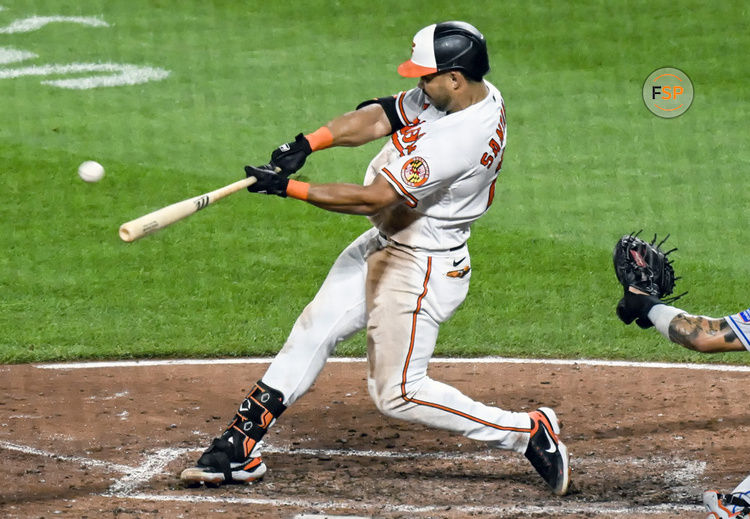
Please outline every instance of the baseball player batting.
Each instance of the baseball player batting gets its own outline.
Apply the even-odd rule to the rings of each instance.
[[[617,307],[617,316],[628,325],[635,321],[643,328],[653,327],[668,339],[689,349],[704,353],[713,353],[750,350],[750,309],[721,318],[693,315],[637,288],[630,286],[625,289],[624,294]],[[708,512],[707,519],[750,519],[750,476],[748,476],[731,493],[723,494],[711,489],[702,493],[703,504]]]
[[[299,316],[284,346],[242,403],[227,429],[208,447],[195,466],[182,471],[181,479],[189,483],[250,482],[263,476],[267,469],[261,458],[260,441],[275,420],[310,388],[338,343],[361,329],[367,328],[367,388],[377,408],[385,415],[460,434],[498,448],[523,453],[555,493],[563,496],[568,490],[570,474],[568,450],[559,438],[560,426],[554,410],[544,407],[532,412],[514,412],[480,403],[450,386],[430,378],[427,371],[441,323],[450,318],[467,295],[472,270],[467,242],[472,224],[490,209],[506,143],[506,120],[503,99],[498,89],[483,78],[490,68],[484,35],[465,22],[445,22],[426,26],[414,36],[411,58],[397,68],[401,77],[418,78],[417,87],[391,96],[368,100],[308,135],[302,135],[272,151],[270,164],[261,168],[246,166],[246,174],[258,180],[248,191],[299,199],[329,211],[368,216],[374,226],[353,241],[339,256],[316,295]],[[386,136],[388,140],[366,169],[363,185],[339,183],[311,184],[287,178],[301,168],[309,154],[334,146],[358,146]]]

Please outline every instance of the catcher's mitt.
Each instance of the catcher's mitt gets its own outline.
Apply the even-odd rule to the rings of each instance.
[[[677,250],[676,248],[663,252],[661,247],[669,237],[668,235],[656,245],[656,234],[650,244],[638,237],[639,231],[622,237],[614,247],[613,256],[614,267],[617,278],[626,291],[631,286],[659,299],[669,296],[673,291],[676,280],[672,263],[668,258],[669,254]]]

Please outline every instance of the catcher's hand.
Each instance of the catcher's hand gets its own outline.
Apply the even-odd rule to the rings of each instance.
[[[644,329],[653,325],[646,315],[654,305],[672,303],[681,296],[668,299],[663,299],[672,293],[676,280],[672,263],[668,258],[669,254],[677,250],[676,248],[664,252],[661,247],[669,237],[669,235],[656,245],[656,234],[650,244],[638,237],[639,231],[622,237],[614,247],[613,258],[615,273],[624,290],[624,296],[617,305],[617,315],[626,325],[637,319],[636,323]],[[639,293],[631,292],[630,287],[636,289]]]

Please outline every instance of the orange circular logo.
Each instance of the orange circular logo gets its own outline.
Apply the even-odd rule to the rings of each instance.
[[[652,72],[645,80],[642,91],[643,99],[648,110],[658,117],[669,119],[677,117],[686,112],[691,106],[694,96],[693,84],[687,74],[681,70],[673,67],[663,67]]]
[[[407,185],[411,187],[418,187],[424,184],[429,179],[429,168],[425,160],[420,157],[413,157],[402,166],[401,174],[402,178]]]

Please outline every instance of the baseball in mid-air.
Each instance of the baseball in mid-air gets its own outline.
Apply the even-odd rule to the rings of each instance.
[[[83,181],[90,182],[97,182],[103,178],[105,171],[102,165],[95,161],[85,161],[78,167],[78,174]]]

